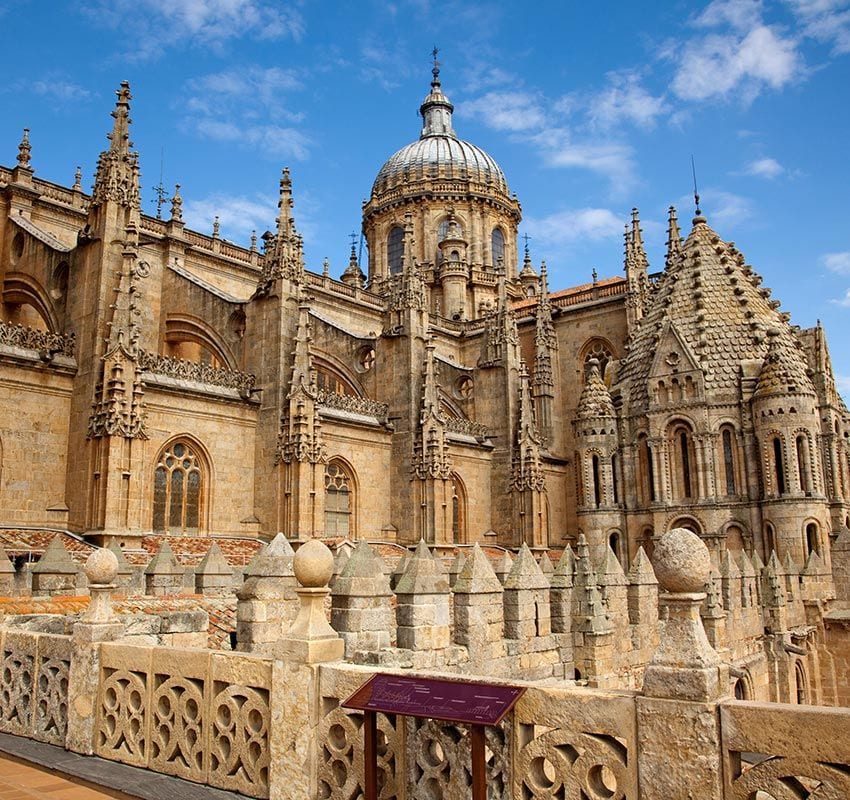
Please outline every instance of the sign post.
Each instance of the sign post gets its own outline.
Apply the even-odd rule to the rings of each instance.
[[[364,712],[364,752],[365,800],[378,800],[377,737],[377,712],[464,724],[470,725],[472,772],[472,800],[486,800],[485,725],[498,725],[525,692],[525,688],[495,684],[424,678],[379,673],[373,676],[343,703],[343,707]]]

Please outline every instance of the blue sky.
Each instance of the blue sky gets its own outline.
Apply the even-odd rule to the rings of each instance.
[[[721,237],[735,242],[798,325],[825,324],[840,386],[850,392],[850,93],[850,0],[726,0],[711,2],[440,2],[436,0],[324,2],[261,0],[0,0],[2,86],[0,90],[0,162],[12,166],[23,126],[30,126],[34,167],[40,177],[70,185],[78,164],[89,187],[120,79],[132,82],[134,143],[140,152],[145,212],[155,213],[153,189],[161,175],[170,192],[180,182],[189,225],[209,233],[215,213],[221,216],[222,236],[247,246],[251,231],[273,228],[280,168],[292,167],[296,222],[304,234],[309,269],[320,270],[324,256],[337,276],[345,268],[351,232],[360,230],[360,207],[380,166],[393,152],[419,135],[418,106],[429,88],[431,47],[441,47],[443,88],[456,105],[455,130],[496,157],[523,206],[522,233],[528,233],[534,263],[547,259],[554,289],[587,281],[595,267],[605,277],[622,271],[622,227],[632,206],[640,207],[652,269],[662,269],[667,205],[676,204],[685,231],[692,213],[690,157],[695,156],[703,210]]]

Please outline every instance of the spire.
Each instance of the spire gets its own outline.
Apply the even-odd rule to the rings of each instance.
[[[552,406],[554,395],[553,353],[557,348],[557,340],[552,322],[551,304],[549,298],[547,268],[544,260],[541,264],[541,289],[536,313],[534,371],[532,386],[536,416],[543,443],[548,444],[553,437],[552,422]]]
[[[815,394],[813,386],[807,374],[807,369],[803,358],[797,349],[791,346],[782,335],[782,331],[777,327],[772,327],[767,330],[768,351],[758,378],[758,382],[753,397],[760,398],[776,395],[799,394]]]
[[[667,247],[667,251],[664,265],[668,268],[673,264],[681,251],[682,240],[679,229],[676,210],[674,206],[671,205],[668,210]]]
[[[529,374],[524,360],[520,360],[519,406],[517,440],[513,455],[511,486],[513,490],[522,492],[528,490],[545,491],[545,480],[540,456],[541,440],[536,424],[531,396]]]
[[[131,95],[128,81],[122,81],[117,93],[116,107],[111,114],[114,120],[112,131],[106,136],[110,142],[109,148],[99,155],[91,206],[97,206],[108,201],[114,201],[139,210],[138,154],[131,150],[132,146],[129,136],[129,128],[131,121],[129,114]]]
[[[17,163],[19,167],[26,169],[31,169],[31,147],[29,139],[29,128],[24,128],[22,139],[18,147]]]
[[[592,358],[588,360],[588,370],[585,384],[582,390],[577,409],[577,418],[582,419],[611,418],[615,416],[612,400],[608,389],[601,377],[598,359]]]
[[[440,63],[437,59],[438,50],[436,46],[432,52],[433,61],[431,89],[420,108],[420,113],[423,119],[423,127],[420,138],[439,135],[456,137],[452,127],[452,115],[454,107],[442,91],[440,79]]]
[[[640,226],[639,210],[635,207],[631,212],[632,227],[631,231],[632,249],[632,254],[635,261],[635,266],[640,269],[646,270],[649,264],[642,238],[642,230]]]
[[[82,191],[81,181],[82,177],[82,171],[80,166],[77,166],[75,170],[74,179],[74,183],[72,187],[73,191]]]
[[[436,346],[432,337],[428,336],[425,347],[426,351],[423,366],[423,374],[422,397],[419,424],[419,435],[414,447],[414,473],[422,480],[429,478],[449,479],[451,471],[451,463],[445,433],[445,421],[439,406],[439,389],[437,380],[435,352]]]
[[[293,214],[292,184],[289,167],[283,167],[279,184],[279,197],[276,235],[267,234],[263,236],[266,256],[257,292],[268,292],[274,279],[284,278],[292,281],[299,286],[304,278],[303,242],[295,227]]]
[[[182,209],[183,201],[180,192],[180,184],[176,184],[174,194],[171,200],[171,222],[181,223],[183,222]]]

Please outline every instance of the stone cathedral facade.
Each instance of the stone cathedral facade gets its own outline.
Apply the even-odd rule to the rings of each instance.
[[[592,548],[609,545],[625,568],[664,531],[683,526],[699,534],[721,562],[726,549],[767,561],[772,552],[801,566],[815,554],[829,569],[831,536],[847,525],[850,512],[850,416],[835,387],[824,330],[795,327],[738,249],[715,232],[700,211],[682,232],[671,207],[664,270],[651,272],[636,211],[625,230],[625,274],[553,292],[543,263],[536,267],[516,246],[521,207],[495,160],[454,132],[452,110],[436,72],[421,109],[422,133],[383,164],[362,211],[369,263],[359,264],[355,249],[341,277],[305,267],[289,170],[280,179],[279,218],[247,248],[185,228],[178,186],[166,221],[140,211],[139,161],[130,141],[130,88],[122,83],[90,195],[77,180],[67,188],[36,177],[26,132],[13,168],[0,168],[0,505],[3,525],[66,529],[100,543],[114,540],[131,551],[147,535],[334,537],[447,547],[474,543],[559,550],[583,534]]]

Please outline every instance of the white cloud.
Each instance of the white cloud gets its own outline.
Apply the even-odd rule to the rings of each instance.
[[[253,148],[269,157],[303,160],[309,156],[310,138],[293,125],[303,121],[303,114],[291,111],[285,93],[301,88],[301,81],[293,71],[276,68],[262,68],[255,65],[244,65],[238,68],[213,73],[190,80],[186,85],[186,95],[180,104],[184,113],[183,126],[187,131],[206,139],[233,143]]]
[[[633,71],[609,73],[607,87],[589,99],[587,114],[592,126],[605,129],[611,129],[623,123],[630,123],[646,129],[652,128],[656,123],[657,119],[668,111],[664,98],[654,96],[641,85],[639,75]]]
[[[786,173],[786,169],[776,160],[770,157],[766,157],[753,161],[747,165],[744,170],[744,174],[770,179],[776,178]]]
[[[836,384],[839,391],[843,396],[850,396],[850,376],[838,375],[836,373],[835,378]]]
[[[734,229],[735,226],[752,218],[753,214],[752,202],[749,198],[713,187],[704,188],[700,186],[700,206],[710,225],[716,229]],[[692,208],[693,196],[684,196],[679,199],[679,208]],[[681,215],[683,220],[685,215]]]
[[[499,130],[516,132],[538,129],[546,124],[546,117],[538,97],[526,92],[514,91],[491,91],[476,99],[461,104],[458,109],[459,116],[476,117],[490,127]]]
[[[580,241],[595,241],[622,236],[624,221],[607,208],[583,208],[560,211],[539,219],[529,218],[524,221],[524,225],[534,239],[544,245],[563,247]]]
[[[547,163],[554,167],[574,167],[586,169],[605,175],[620,189],[628,188],[634,178],[634,162],[632,148],[627,144],[595,138],[591,141],[583,141],[575,140],[571,132],[564,128],[552,128],[541,131],[531,139],[541,150]]]
[[[826,254],[819,259],[824,266],[831,271],[840,274],[850,274],[850,251],[845,251]]]
[[[218,193],[196,200],[189,199],[184,206],[184,218],[188,227],[203,232],[211,231],[214,218],[218,215],[221,226],[221,235],[225,238],[247,240],[252,230],[256,230],[259,236],[266,230],[274,230],[277,211],[277,200],[271,197],[259,194],[253,197],[239,196],[231,196]]]
[[[840,299],[835,299],[829,301],[832,303],[843,307],[850,308],[850,288],[845,293],[844,297]]]
[[[122,54],[140,59],[155,58],[166,48],[187,42],[197,45],[218,47],[228,40],[246,37],[262,40],[276,40],[284,38],[301,39],[305,31],[304,19],[293,3],[283,3],[270,0],[143,0],[92,0],[84,8],[85,13],[99,23],[112,28],[120,28],[131,31],[136,51]]]
[[[699,27],[715,27],[726,24],[737,30],[746,30],[758,24],[761,18],[761,11],[762,5],[760,0],[713,0],[695,20],[694,24]]]
[[[819,41],[831,43],[834,54],[843,54],[850,53],[850,3],[846,0],[786,0],[802,25],[804,34]]]
[[[736,93],[743,102],[751,102],[764,88],[779,89],[801,77],[804,70],[804,63],[794,39],[785,37],[766,25],[756,25],[743,36],[737,31],[726,35],[712,34],[689,41],[683,47],[668,50],[666,54],[677,62],[676,72],[671,84],[672,91],[683,100],[698,101],[714,98],[730,98]]]

